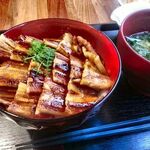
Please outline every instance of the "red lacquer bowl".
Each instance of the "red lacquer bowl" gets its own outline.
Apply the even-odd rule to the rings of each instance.
[[[136,90],[148,96],[150,96],[150,61],[141,56],[136,52],[132,49],[132,48],[127,42],[125,38],[125,36],[128,36],[135,33],[145,31],[149,31],[150,33],[150,9],[146,9],[134,13],[128,16],[123,22],[120,29],[117,40],[117,46],[121,56],[124,69],[126,75],[129,82],[135,89]]]
[[[114,90],[119,80],[121,72],[121,64],[119,55],[116,48],[109,38],[107,37],[102,33],[97,31],[93,28],[89,26],[86,24],[76,21],[65,19],[58,19],[55,18],[51,19],[44,19],[32,21],[18,25],[10,29],[4,33],[6,36],[11,38],[15,40],[20,34],[28,35],[33,36],[37,38],[42,38],[46,37],[51,38],[59,38],[63,33],[68,32],[72,33],[74,35],[80,35],[82,36],[89,41],[97,52],[103,59],[105,63],[106,68],[112,80],[114,80],[114,84],[112,88],[106,96],[100,101],[91,108],[85,111],[78,114],[67,117],[55,119],[31,119],[18,116],[8,112],[2,109],[0,109],[1,113],[6,116],[10,119],[14,121],[18,124],[24,127],[31,129],[40,129],[49,127],[53,130],[60,131],[71,128],[76,127],[80,125],[92,115],[96,113],[100,108],[105,101],[109,99],[110,96]]]

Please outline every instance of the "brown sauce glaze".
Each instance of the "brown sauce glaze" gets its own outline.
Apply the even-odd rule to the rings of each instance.
[[[90,83],[88,79],[95,78],[94,73],[101,74],[96,67],[95,58],[99,58],[101,56],[98,56],[90,44],[87,40],[79,36],[74,36],[69,33],[65,33],[60,39],[46,39],[40,40],[33,37],[27,36],[23,36],[24,39],[20,39],[16,41],[16,46],[13,50],[8,53],[3,51],[0,48],[0,98],[5,98],[5,101],[0,101],[0,105],[6,110],[19,116],[23,116],[27,118],[40,119],[50,119],[63,117],[76,114],[82,112],[87,109],[91,107],[99,100],[99,95],[102,89],[94,89],[96,83]],[[4,72],[8,76],[3,76],[3,70],[11,70],[8,72]],[[26,63],[23,61],[24,57],[30,61]],[[86,62],[92,65],[87,69]],[[84,84],[81,83],[84,77]],[[33,45],[32,40],[36,40]],[[90,75],[87,70],[91,70]],[[99,60],[102,64],[103,67],[103,61]],[[8,97],[5,93],[10,94]],[[51,60],[48,58],[54,58]],[[109,91],[109,88],[105,90]],[[3,104],[7,102],[7,105]],[[94,86],[88,85],[90,84]]]

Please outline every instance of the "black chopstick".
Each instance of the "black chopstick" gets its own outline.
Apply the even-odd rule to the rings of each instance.
[[[106,136],[110,136],[119,134],[128,133],[132,132],[145,130],[150,129],[150,116],[146,117],[131,120],[125,121],[120,122],[111,124],[103,125],[96,127],[89,128],[75,131],[62,134],[48,138],[45,138],[40,140],[27,142],[15,145],[18,150],[21,149],[33,148],[42,147],[53,145],[62,144],[73,142],[83,141],[85,140],[89,140]]]

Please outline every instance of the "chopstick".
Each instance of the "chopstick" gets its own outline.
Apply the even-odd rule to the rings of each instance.
[[[123,134],[136,132],[150,130],[150,116],[146,117],[144,117],[136,119],[125,121],[105,125],[101,125],[101,126],[84,129],[79,130],[66,133],[58,135],[48,138],[40,139],[42,140],[31,141],[15,145],[16,149],[20,150],[32,148],[37,148],[55,145],[62,144],[64,144],[74,142],[85,141],[99,138],[104,137],[106,137],[114,135],[118,135]]]

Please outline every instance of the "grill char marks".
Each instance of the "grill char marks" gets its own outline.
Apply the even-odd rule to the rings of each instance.
[[[31,70],[29,76],[27,80],[27,93],[30,95],[40,95],[41,94],[44,80],[44,76],[40,74],[36,74],[36,72]]]
[[[5,51],[2,50],[4,49],[0,49],[0,63],[1,63],[10,59],[10,53]]]
[[[52,74],[53,72],[53,81],[55,82],[63,85],[67,85],[67,75],[64,73],[56,69],[53,69]]]
[[[65,99],[69,75],[70,70],[69,65],[69,54],[71,53],[72,35],[68,33],[67,33],[65,34],[64,34],[63,38],[60,42],[56,50],[58,51],[56,53],[55,51],[55,56],[52,69],[52,78],[49,77],[49,78],[46,77],[45,79],[42,93],[39,99],[36,111],[36,114],[48,114],[53,115],[56,117],[58,117],[66,115],[65,112]]]
[[[57,52],[55,54],[54,64],[53,62],[53,68],[57,69],[65,73],[67,73],[69,70],[69,59],[61,54]]]
[[[27,55],[28,51],[28,48],[27,48],[19,43],[19,42],[14,41],[6,37],[5,35],[1,34],[0,37],[0,46],[2,50],[8,53],[10,53],[10,57],[9,55],[10,60],[21,62],[23,62],[23,57]]]
[[[52,74],[53,76],[52,77],[54,82],[59,83],[57,84],[67,85],[68,81],[69,69],[69,59],[65,56],[64,56],[61,54],[57,52],[56,53],[54,60]]]
[[[78,82],[79,84],[82,74],[83,66],[84,62],[78,58],[72,55],[70,55],[70,66],[71,64],[70,78],[73,82]]]
[[[14,87],[14,88],[18,86],[19,82],[26,82],[27,78],[28,69],[27,71],[28,66],[25,64],[11,61],[6,61],[8,62],[3,62],[5,63],[1,64],[0,71],[0,87]]]
[[[66,101],[66,113],[69,114],[69,115],[78,113],[83,111],[90,107],[94,104],[98,97],[98,92],[88,87],[80,85],[81,77],[82,79],[82,73],[85,59],[79,59],[77,56],[77,54],[73,53],[73,55],[70,55],[70,66],[71,64],[70,79],[67,88],[68,89],[68,93],[67,93],[65,101]]]
[[[53,67],[52,73],[53,75],[53,81],[59,84],[61,84],[67,86],[69,73],[70,72],[69,69],[70,71],[69,64],[69,53],[70,55],[72,51],[71,49],[72,39],[72,35],[69,33],[65,33],[62,40],[60,42],[56,50],[57,50],[57,52],[55,56]]]
[[[92,106],[97,101],[98,97],[98,92],[97,92],[94,90],[85,86],[81,86],[80,84],[76,83],[74,83],[71,79],[68,84],[68,92],[66,96],[66,112],[70,114],[75,114],[84,110]]]
[[[71,48],[73,36],[69,33],[65,33],[63,36],[63,39],[62,39],[57,47],[56,51],[57,49],[57,53],[58,52],[62,54],[67,57],[69,57],[69,56],[72,52]]]
[[[49,114],[57,116],[62,116],[65,109],[65,97],[66,89],[65,87],[54,82],[52,80],[50,77],[46,77],[44,82],[43,91],[39,99],[38,104],[36,109],[36,113],[37,115],[42,114]]]
[[[37,101],[38,95],[34,96],[36,95],[31,95],[33,96],[28,95],[27,90],[27,84],[20,82],[18,86],[18,88],[16,92],[16,94],[14,98],[15,101],[17,102],[32,103],[37,103]]]
[[[18,115],[20,115],[28,117],[33,117],[36,105],[36,104],[38,97],[36,96],[32,97],[27,94],[27,85],[24,83],[20,82],[18,86],[18,88],[16,92],[16,94],[14,98],[14,101],[12,101],[7,109],[8,111]]]
[[[1,86],[0,89],[0,106],[4,106],[2,107],[7,108],[10,104],[12,100],[13,102],[16,93],[17,87],[13,87]]]
[[[4,100],[11,101],[13,100],[16,93],[16,88],[8,87],[0,87],[0,98]],[[1,103],[1,102],[0,101],[0,103]]]
[[[33,69],[36,68],[38,68],[39,65],[40,64],[33,61],[31,61],[28,69],[29,75],[28,74],[27,85],[27,93],[30,95],[37,95],[39,96],[41,94],[44,80],[44,75],[36,73]]]

